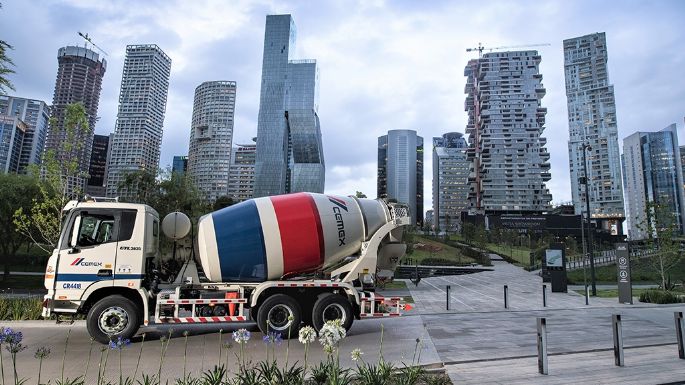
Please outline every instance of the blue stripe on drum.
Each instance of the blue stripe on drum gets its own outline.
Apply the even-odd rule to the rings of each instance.
[[[222,278],[224,282],[238,281],[247,282],[264,282],[267,276],[266,254],[263,231],[257,207],[254,201],[249,200],[220,210],[211,214],[213,220]]]

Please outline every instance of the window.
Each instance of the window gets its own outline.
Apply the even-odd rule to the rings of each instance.
[[[84,212],[80,215],[80,220],[75,221],[74,225],[79,227],[75,245],[71,244],[68,246],[74,246],[87,247],[109,242],[116,241],[113,239],[114,221],[114,216],[108,215],[91,214]]]

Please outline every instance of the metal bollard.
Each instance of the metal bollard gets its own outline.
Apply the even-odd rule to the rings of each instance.
[[[548,375],[547,345],[546,324],[546,318],[539,317],[537,320],[537,339],[538,361],[538,368],[540,374]]]
[[[546,288],[547,288],[546,284],[543,284],[542,289],[542,295],[543,303],[543,307],[546,307],[547,305]]]
[[[588,285],[585,285],[585,305],[589,305],[589,290]]]
[[[504,308],[507,309],[509,308],[508,303],[508,285],[504,285]]]
[[[450,311],[450,299],[451,285],[447,285],[446,288],[446,310]]]
[[[685,327],[683,317],[683,312],[674,312],[675,325],[676,331],[676,336],[678,345],[679,357],[681,359],[685,359],[685,350],[684,337]]]
[[[621,314],[613,314],[612,317],[612,326],[613,334],[614,350],[615,366],[624,366],[624,355],[623,348],[622,335]]]

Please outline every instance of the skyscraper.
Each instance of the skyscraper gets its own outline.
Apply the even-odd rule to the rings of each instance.
[[[162,138],[171,64],[171,59],[155,44],[127,45],[122,78],[116,126],[111,146],[111,154],[106,186],[107,196],[133,196],[135,191],[119,190],[120,184],[125,178],[126,174],[141,171],[146,171],[156,174],[159,167],[160,149]]]
[[[388,134],[378,138],[378,178],[377,193],[379,198],[393,199],[409,206],[412,222],[419,227],[423,226],[424,217],[423,208],[423,138],[417,135],[416,131],[410,130],[389,130]]]
[[[105,196],[105,184],[107,173],[108,162],[110,151],[110,142],[113,134],[107,135],[96,135],[94,137],[90,162],[89,171],[89,178],[86,187],[86,193],[92,196]]]
[[[590,215],[597,223],[597,227],[616,234],[622,234],[622,223],[625,218],[615,101],[613,85],[609,82],[607,63],[608,59],[605,33],[597,33],[564,40],[564,62],[569,130],[569,140],[568,144],[572,197],[576,215],[585,211],[586,206],[585,187],[579,181],[584,176],[583,147],[591,146],[586,150],[588,187],[590,203]]]
[[[78,171],[84,174],[88,172],[96,121],[102,82],[106,69],[107,64],[104,58],[100,59],[97,53],[85,47],[68,46],[58,49],[58,61],[59,65],[51,110],[51,117],[55,119],[55,126],[50,125],[45,145],[45,151],[54,150],[57,161],[78,160]],[[75,130],[75,137],[70,150],[64,148],[63,144],[68,139],[64,123],[65,113],[67,105],[79,102],[83,103],[90,128],[86,131],[79,127]],[[78,177],[68,181],[68,188],[73,192],[83,192],[85,185],[85,178]]]
[[[436,231],[455,232],[460,230],[461,211],[468,211],[467,199],[469,187],[468,178],[470,171],[470,164],[466,153],[468,145],[462,133],[452,132],[439,137],[433,137],[433,166],[432,195],[434,224]]]
[[[28,129],[27,125],[17,117],[7,116],[2,115],[0,118],[0,173],[16,173],[18,169],[22,143],[26,132]]]
[[[177,173],[181,175],[183,175],[187,172],[188,164],[188,156],[175,156],[173,157],[172,166],[172,172]]]
[[[465,109],[468,113],[468,123],[465,131],[469,134],[469,148],[467,153],[472,164],[469,180],[471,184],[468,200],[469,210],[474,213],[539,213],[549,209],[552,197],[545,183],[551,179],[549,160],[550,156],[545,147],[546,139],[541,136],[544,129],[546,109],[541,106],[541,100],[546,92],[541,82],[542,76],[539,72],[540,56],[537,51],[489,52],[480,58],[469,61],[464,73],[467,77]]]
[[[217,198],[228,194],[229,169],[233,135],[235,102],[236,94],[236,81],[211,81],[203,83],[196,88],[195,93],[188,156],[188,174],[193,181],[195,185],[208,201],[214,202]]]
[[[266,19],[260,103],[256,150],[254,196],[258,197],[299,191],[324,192],[325,169],[318,113],[318,69],[315,60],[293,60],[295,48],[296,32],[294,21],[290,15],[268,15]]]
[[[254,186],[255,172],[254,174],[256,145],[254,144],[240,144],[233,147],[231,154],[231,161],[229,174],[228,195],[236,202],[240,202],[252,198],[254,191]]]
[[[623,139],[623,169],[629,228],[629,236],[632,241],[647,238],[649,226],[645,220],[649,201],[661,207],[660,215],[671,214],[682,234],[685,229],[683,222],[685,215],[685,194],[683,188],[683,175],[679,149],[676,125],[672,124],[658,132],[637,132]]]
[[[16,117],[27,125],[22,143],[16,172],[25,174],[29,165],[36,164],[40,164],[48,128],[50,112],[48,107],[45,102],[38,100],[7,96],[0,96],[0,116],[5,117]]]

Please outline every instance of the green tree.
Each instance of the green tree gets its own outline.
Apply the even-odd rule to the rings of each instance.
[[[358,198],[367,198],[367,197],[364,193],[360,191],[356,191],[355,193],[355,197]]]
[[[231,206],[235,204],[237,202],[234,202],[233,198],[228,196],[219,196],[215,201],[212,206],[213,211],[217,211],[223,208]]]
[[[638,217],[637,223],[638,228],[645,232],[647,236],[646,242],[654,252],[647,258],[650,265],[659,275],[661,279],[661,286],[665,291],[668,277],[669,271],[679,264],[682,258],[682,254],[680,247],[682,238],[676,214],[668,206],[659,204],[654,202],[648,202],[646,206],[644,215],[642,219]]]
[[[0,40],[0,94],[6,94],[7,89],[14,90],[15,89],[12,83],[7,76],[16,72],[11,68],[15,65],[8,55],[8,51],[14,49],[10,44],[3,40]],[[0,8],[2,8],[2,4],[0,2]]]
[[[52,149],[45,152],[42,159],[42,167],[30,167],[30,173],[41,177],[38,196],[34,198],[31,207],[27,209],[20,207],[14,214],[14,223],[18,231],[29,238],[44,251],[49,252],[55,248],[60,236],[62,224],[63,209],[68,202],[81,194],[80,180],[85,177],[79,170],[79,160],[72,155],[80,150],[84,144],[79,140],[81,133],[89,133],[90,129],[84,105],[80,102],[67,105],[65,109],[64,122],[65,137],[57,150]],[[55,129],[58,123],[54,118],[50,120],[51,129]]]
[[[471,223],[467,222],[463,224],[462,229],[462,236],[464,239],[465,243],[472,245],[475,237],[476,230],[476,226]]]
[[[28,176],[22,176],[14,174],[0,174],[0,213],[0,258],[4,266],[4,272],[3,279],[6,279],[9,274],[11,262],[15,259],[17,252],[22,245],[30,239],[17,230],[13,222],[14,213],[20,208],[28,210],[32,207],[32,198],[38,194],[39,190],[37,182],[35,178]]]

